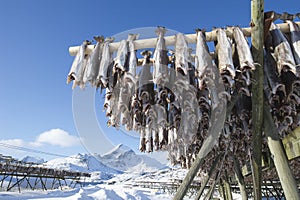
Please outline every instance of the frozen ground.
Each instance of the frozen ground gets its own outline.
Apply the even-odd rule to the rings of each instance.
[[[60,158],[41,164],[47,167],[69,170],[74,171],[89,172],[92,176],[87,180],[88,184],[81,188],[79,186],[76,188],[65,188],[62,190],[53,190],[49,191],[35,190],[35,191],[23,189],[20,194],[18,191],[12,192],[6,192],[0,191],[0,200],[23,200],[27,199],[68,200],[88,200],[93,199],[100,200],[104,199],[119,200],[125,199],[130,200],[153,200],[160,199],[165,200],[172,199],[173,194],[167,192],[157,188],[148,188],[142,187],[141,182],[154,182],[160,184],[171,183],[177,180],[183,179],[187,172],[186,170],[177,168],[171,168],[158,162],[158,161],[143,155],[137,155],[134,151],[123,145],[119,145],[109,152],[103,155],[97,155],[79,154],[65,158]],[[234,195],[234,199],[240,199],[239,195]],[[34,158],[27,157],[26,160],[34,160]],[[214,195],[218,198],[218,193]]]

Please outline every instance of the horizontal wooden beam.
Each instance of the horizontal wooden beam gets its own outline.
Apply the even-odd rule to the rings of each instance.
[[[155,48],[156,44],[157,38],[150,38],[146,39],[134,40],[134,45],[136,50],[140,49]],[[206,41],[215,41],[216,39],[216,30],[213,30],[209,32],[206,32]],[[171,46],[175,44],[175,35],[171,35],[173,36],[165,36],[166,46]],[[185,36],[188,43],[192,44],[196,43],[196,34],[186,34]],[[69,48],[69,53],[71,56],[75,56],[79,50],[80,46],[72,46],[70,47]],[[282,24],[277,24],[277,25],[283,33],[284,32],[289,32],[289,27],[287,23],[280,23]],[[120,42],[114,42],[110,44],[110,51],[113,52],[117,50],[120,44]],[[245,27],[247,28],[242,28],[242,32],[246,37],[250,37],[251,35],[251,27]],[[87,49],[86,50],[86,54],[90,54],[94,48],[96,46],[94,45],[88,45]],[[229,37],[232,37],[232,32],[230,28],[229,27],[226,31],[226,32]],[[299,25],[300,25],[300,22],[295,22]]]

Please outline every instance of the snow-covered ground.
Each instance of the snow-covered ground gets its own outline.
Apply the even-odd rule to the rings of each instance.
[[[142,199],[140,200],[149,199],[171,199],[174,194],[169,193],[158,188],[151,188],[143,187],[142,183],[172,183],[178,180],[182,180],[186,174],[187,170],[176,168],[171,168],[158,162],[158,161],[145,155],[138,155],[131,149],[121,144],[117,146],[109,152],[103,155],[97,155],[79,154],[65,158],[60,158],[49,161],[45,163],[42,163],[42,159],[27,157],[23,159],[24,161],[37,162],[46,167],[74,171],[87,172],[91,173],[91,178],[86,179],[87,184],[81,188],[79,186],[73,189],[71,188],[64,188],[64,190],[51,190],[45,191],[39,190],[31,191],[33,190],[22,189],[21,193],[17,192],[4,192],[0,190],[0,200],[34,199],[61,200],[84,200],[95,199],[99,200],[106,199],[116,200],[127,199],[133,200]],[[239,199],[239,195],[235,195],[233,199]],[[215,195],[217,198],[218,194]]]

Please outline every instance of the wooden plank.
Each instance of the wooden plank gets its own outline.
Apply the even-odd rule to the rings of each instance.
[[[282,140],[283,145],[288,159],[290,160],[296,158],[300,156],[300,127],[298,127],[284,138]]]

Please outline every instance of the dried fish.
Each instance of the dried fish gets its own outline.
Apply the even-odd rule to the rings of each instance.
[[[96,80],[99,70],[101,59],[102,54],[104,37],[102,36],[94,37],[94,38],[97,42],[97,45],[96,43],[95,47],[89,57],[85,72],[83,79],[83,81],[86,85],[87,82],[90,82],[91,86],[96,86]]]
[[[185,37],[182,33],[179,33],[175,35],[176,40],[175,43],[175,65],[176,71],[177,71],[182,73],[182,75],[188,75],[189,62],[191,62],[190,60],[188,43],[186,42]]]
[[[89,58],[86,54],[84,57],[84,59],[81,66],[78,71],[76,78],[73,82],[73,84],[72,88],[74,89],[77,85],[81,88],[84,88],[85,86],[83,79],[86,68]]]
[[[236,74],[236,69],[234,68],[232,56],[232,50],[231,43],[227,37],[226,33],[223,29],[219,28],[216,31],[217,36],[217,40],[216,51],[218,59],[218,64],[219,70],[221,74],[225,73],[229,73],[230,74],[232,78],[234,78]]]
[[[296,65],[294,59],[292,51],[290,46],[287,40],[283,34],[277,27],[278,26],[273,23],[271,25],[270,32],[272,36],[273,46],[274,50],[274,54],[277,64],[277,70],[280,76],[282,72],[282,71],[286,72],[290,70],[293,74],[297,75]]]
[[[166,32],[166,29],[163,27],[158,27],[156,31],[156,33],[158,37],[156,46],[153,57],[154,61],[153,68],[154,66],[153,73],[153,81],[154,83],[159,85],[163,85],[169,81],[168,72],[168,65],[169,59],[167,53],[168,52],[166,46],[164,36]]]
[[[146,147],[146,152],[153,152],[153,145],[152,132],[150,128],[149,127],[147,128],[146,126],[145,131],[145,135],[146,141],[145,139]]]
[[[247,41],[244,35],[239,27],[234,27],[233,30],[233,37],[236,44],[237,51],[239,59],[240,67],[240,68],[242,71],[246,68],[253,70],[255,69],[255,67],[251,52]]]
[[[89,42],[91,41],[85,40],[80,47],[78,53],[76,55],[69,73],[67,79],[67,84],[74,80],[76,81],[78,77],[77,76],[83,71],[86,64],[86,59],[85,61],[86,56],[85,55],[85,51],[88,45],[92,43]]]
[[[291,40],[294,58],[296,63],[296,65],[300,66],[300,29],[298,25],[294,22],[289,20],[287,20],[288,25],[289,24],[291,36]]]
[[[285,94],[286,94],[285,87],[281,82],[279,78],[279,74],[276,71],[276,62],[273,57],[269,51],[265,51],[264,68],[265,76],[267,79],[271,89],[272,93],[275,94],[277,93],[278,89],[282,90],[284,93]]]
[[[118,48],[117,55],[114,59],[115,64],[114,65],[114,71],[118,71],[119,70],[123,72],[128,71],[128,69],[126,65],[126,63],[128,59],[128,44],[127,40],[122,40]]]
[[[141,70],[139,75],[138,90],[138,96],[141,101],[142,97],[146,95],[148,97],[148,101],[153,101],[154,97],[154,84],[152,78],[150,61],[151,51],[146,50],[141,53],[144,57],[144,60],[142,66],[143,66]],[[145,103],[147,102],[142,102]]]
[[[137,39],[139,35],[137,34],[129,34],[128,39],[127,38],[128,42],[129,53],[128,51],[129,63],[128,72],[134,79],[136,75],[137,60],[136,53],[136,52],[134,44],[134,40],[136,40]]]
[[[140,145],[139,149],[141,152],[145,152],[146,148],[146,140],[145,129],[141,129],[140,136]]]
[[[206,43],[205,36],[202,30],[198,29],[196,30],[197,34],[196,52],[195,61],[195,66],[197,74],[197,76],[199,80],[199,85],[201,89],[202,87],[202,78],[203,78],[205,73],[206,67],[212,65],[212,58],[209,52],[209,51],[208,47]]]
[[[109,66],[110,65],[113,63],[112,54],[110,51],[109,44],[109,43],[113,42],[114,38],[106,38],[103,45],[103,49],[102,56],[100,64],[99,72],[97,76],[97,87],[106,87],[107,85],[108,79],[107,74]]]

